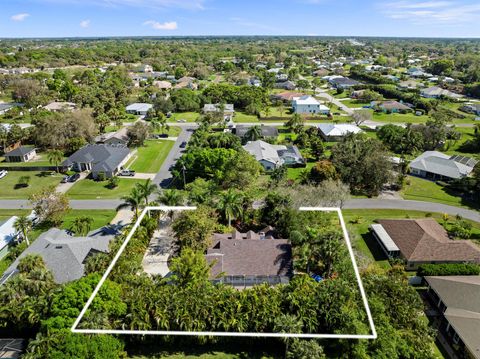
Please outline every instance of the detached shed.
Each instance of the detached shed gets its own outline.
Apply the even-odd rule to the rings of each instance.
[[[36,149],[32,147],[29,147],[21,146],[9,152],[4,155],[6,163],[7,162],[27,162],[29,161],[36,156]]]

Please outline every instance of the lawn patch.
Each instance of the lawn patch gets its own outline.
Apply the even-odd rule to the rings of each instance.
[[[26,171],[9,171],[7,175],[0,180],[0,198],[5,199],[27,199],[29,196],[43,188],[52,185],[58,185],[63,176],[63,175],[52,172]],[[26,176],[30,177],[29,184],[27,187],[19,186],[20,178]]]
[[[174,144],[174,141],[164,140],[166,141],[149,140],[145,141],[145,146],[137,148],[137,152],[134,156],[135,159],[130,162],[129,167],[131,169],[141,173],[155,173],[159,171],[165,159],[172,148]]]
[[[120,177],[118,186],[113,189],[108,188],[108,181],[99,182],[89,179],[80,180],[66,193],[70,199],[118,199],[123,196],[128,195],[137,182],[143,182],[146,180],[140,180],[121,178]]]

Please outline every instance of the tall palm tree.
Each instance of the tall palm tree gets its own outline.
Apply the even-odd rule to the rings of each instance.
[[[86,236],[91,229],[91,225],[93,224],[93,218],[86,216],[83,216],[75,218],[72,224],[72,230],[77,234],[79,234],[83,236]]]
[[[22,216],[18,217],[14,223],[14,229],[21,234],[22,239],[25,240],[29,247],[30,243],[27,236],[29,231],[32,229],[33,224],[31,220],[26,216]]]
[[[139,192],[144,200],[147,207],[149,204],[149,199],[148,201],[149,196],[153,194],[157,189],[157,185],[153,184],[150,178],[145,181],[146,182],[140,183],[136,183],[136,187],[138,188]]]
[[[58,167],[63,158],[64,154],[61,150],[50,150],[49,152],[48,150],[47,156],[49,163],[54,165],[56,166],[56,170],[57,174],[59,172],[59,168]]]
[[[120,198],[124,201],[124,202],[117,207],[117,211],[124,208],[130,208],[133,212],[134,210],[134,215],[135,221],[138,217],[139,213],[139,209],[143,204],[144,197],[143,196],[138,187],[134,187],[129,195],[127,195]]]
[[[164,205],[169,206],[173,206],[182,205],[184,201],[184,197],[182,193],[178,190],[174,189],[166,189],[168,190],[159,191],[157,199],[158,202]]]
[[[228,222],[228,226],[231,226],[231,220],[243,214],[243,195],[230,188],[229,190],[221,194],[219,200],[217,204],[217,208]]]
[[[253,125],[255,126],[251,126],[246,132],[244,137],[245,137],[247,141],[255,141],[261,138],[262,137],[261,128],[259,125]]]

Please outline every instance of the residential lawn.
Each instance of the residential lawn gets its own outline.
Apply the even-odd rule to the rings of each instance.
[[[47,154],[45,153],[37,153],[37,157],[27,162],[5,162],[5,158],[4,157],[0,157],[0,167],[25,167],[46,166],[54,166],[48,161]],[[61,164],[65,158],[65,157],[60,161]]]
[[[341,103],[349,107],[350,108],[357,108],[370,105],[370,103],[361,102],[357,102],[357,100],[353,99],[350,99],[346,100],[342,100]]]
[[[446,143],[445,148],[442,152],[453,155],[454,154],[461,154],[469,156],[476,156],[479,154],[466,146],[465,145],[467,141],[474,139],[474,128],[460,127],[455,127],[455,131],[461,133],[461,138],[458,140],[448,140]]]
[[[179,120],[186,120],[186,122],[195,122],[200,115],[199,113],[195,112],[184,112],[180,113],[173,113],[171,117],[171,118],[168,119],[168,122],[176,122]]]
[[[107,187],[108,183],[107,181],[99,182],[89,179],[80,180],[66,193],[70,199],[118,199],[123,196],[128,195],[137,182],[143,182],[146,180],[140,180],[121,178],[119,180],[119,184],[115,189],[110,189]]]
[[[289,168],[287,170],[287,178],[289,179],[296,180],[300,177],[301,173],[305,170],[309,170],[313,167],[315,163],[313,162],[308,162],[306,166],[307,167]]]
[[[241,123],[258,122],[258,120],[257,116],[244,113],[245,112],[236,111],[233,117],[233,121],[237,123]]]
[[[9,171],[7,175],[0,180],[0,199],[27,199],[32,194],[45,187],[52,185],[57,186],[64,175],[53,172],[23,171],[22,171]],[[29,187],[17,188],[17,186],[19,179],[24,176],[30,177]]]
[[[441,186],[432,181],[412,176],[407,176],[407,183],[405,187],[401,192],[404,199],[413,200],[441,203],[454,206],[458,206],[469,207],[467,203],[464,202],[460,196],[456,196],[455,193],[451,193]]]
[[[261,118],[268,117],[279,117],[285,118],[286,121],[290,118],[292,117],[291,109],[287,106],[284,106],[283,111],[281,111],[281,108],[277,106],[272,106],[270,107],[269,108],[269,112],[267,117],[267,115],[265,111],[261,111]]]
[[[174,144],[174,141],[164,140],[145,140],[145,146],[137,148],[137,152],[132,156],[133,160],[129,162],[128,167],[131,169],[141,173],[155,173],[159,171],[164,161]]]
[[[413,113],[402,114],[396,113],[389,114],[381,112],[373,112],[373,120],[378,122],[395,123],[426,123],[430,117],[425,115],[417,116]]]

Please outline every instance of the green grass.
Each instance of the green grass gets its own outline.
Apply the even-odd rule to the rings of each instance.
[[[407,180],[407,184],[402,191],[402,195],[404,199],[413,200],[432,202],[441,203],[454,206],[462,206],[469,207],[463,202],[461,197],[448,192],[441,186],[432,181],[412,176],[408,176]]]
[[[234,117],[233,116],[233,121],[237,123],[241,123],[258,122],[258,120],[257,116],[244,113],[245,112],[236,111]]]
[[[48,161],[46,153],[37,153],[37,157],[27,162],[5,162],[5,158],[4,157],[0,157],[0,167],[25,167],[46,166],[54,166]],[[65,157],[60,161],[61,164],[65,158]]]
[[[402,114],[396,113],[389,114],[381,112],[375,112],[373,115],[373,120],[378,122],[393,123],[425,123],[428,121],[429,117],[425,115],[417,116],[413,113]]]
[[[290,168],[287,169],[287,178],[289,179],[296,180],[300,177],[301,173],[305,170],[309,170],[313,167],[315,163],[314,162],[310,162],[308,163],[307,163],[306,167]]]
[[[143,182],[146,180],[139,180],[120,178],[119,180],[119,184],[116,188],[112,189],[107,188],[108,181],[99,182],[89,179],[80,180],[66,193],[70,199],[117,199],[130,193],[130,192],[137,182]]]
[[[356,102],[358,101],[354,99],[351,99],[347,100],[343,100],[340,102],[350,108],[357,108],[369,105],[371,104],[367,102]]]
[[[133,155],[133,160],[129,163],[128,167],[131,169],[141,173],[155,173],[159,171],[164,161],[174,144],[174,141],[170,141],[168,140],[164,141],[150,140],[145,141],[145,146],[137,148],[137,153]]]
[[[181,113],[173,113],[171,118],[168,119],[168,122],[177,122],[177,120],[186,120],[186,122],[195,122],[200,115],[199,113],[195,112],[183,112]]]
[[[32,194],[45,187],[52,185],[58,185],[63,175],[49,172],[27,171],[9,171],[7,175],[4,178],[0,179],[0,199],[27,199]],[[30,177],[29,187],[15,188],[21,176],[26,176]]]

